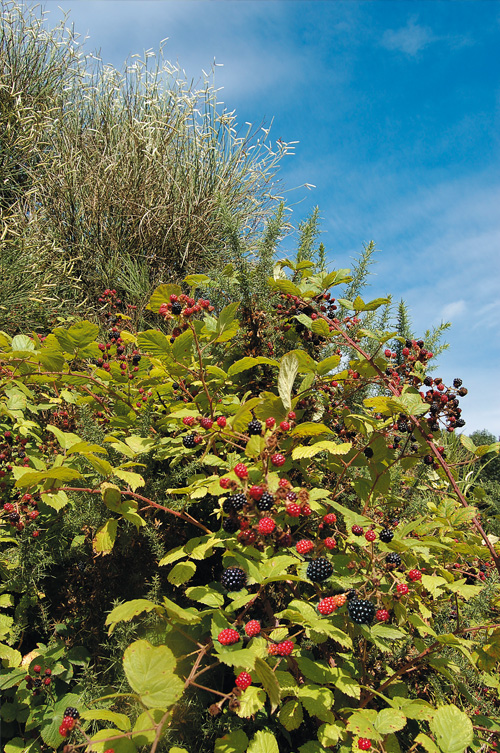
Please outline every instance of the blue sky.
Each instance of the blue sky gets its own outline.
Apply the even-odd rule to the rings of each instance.
[[[452,347],[440,357],[439,375],[447,382],[461,376],[470,393],[463,401],[466,433],[483,427],[500,436],[500,155],[499,144],[500,84],[500,2],[440,0],[305,1],[297,0],[50,0],[44,4],[54,22],[63,7],[78,32],[91,35],[86,48],[101,50],[102,59],[120,68],[127,55],[157,48],[166,36],[165,55],[196,80],[217,61],[216,83],[226,107],[236,111],[239,123],[272,123],[271,138],[300,142],[282,165],[281,178],[286,189],[313,183],[317,188],[289,190],[285,195],[294,208],[293,222],[303,219],[317,203],[321,209],[323,241],[335,266],[347,267],[364,242],[374,239],[380,251],[369,291],[374,296],[389,294],[408,303],[417,333],[448,318],[454,324],[447,337]]]

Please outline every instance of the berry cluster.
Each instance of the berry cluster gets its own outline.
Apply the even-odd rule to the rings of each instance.
[[[79,717],[79,713],[76,708],[72,707],[67,707],[64,712],[63,720],[59,728],[59,734],[63,737],[67,737],[68,734],[75,726]]]
[[[171,339],[175,339],[181,332],[187,328],[187,321],[192,315],[205,311],[212,312],[214,308],[208,299],[199,298],[198,301],[184,294],[177,295],[171,294],[168,302],[162,303],[159,309],[159,314],[164,317],[167,321],[175,317],[179,317],[181,321],[181,327],[173,330]]]
[[[42,690],[48,688],[51,684],[52,680],[51,676],[53,671],[49,668],[46,668],[43,672],[43,678],[42,675],[42,667],[37,664],[32,667],[34,677],[28,674],[25,678],[27,689],[32,691],[35,696],[40,694]]]
[[[123,339],[118,325],[123,321],[121,315],[106,315],[108,329],[106,342],[98,345],[100,354],[94,363],[108,373],[112,371],[114,378],[123,382],[132,380],[139,369],[139,364],[141,360],[141,356],[138,350],[129,346]],[[142,403],[146,403],[152,393],[145,394],[142,388],[136,407],[141,407]],[[105,423],[109,422],[106,416],[101,410],[97,415]]]
[[[22,465],[26,467],[29,465],[29,460],[26,454],[25,448],[28,443],[28,439],[14,434],[9,430],[3,431],[3,437],[0,433],[0,479],[2,479],[12,472],[12,463],[15,465]],[[0,488],[5,488],[4,482]]]
[[[447,431],[452,432],[456,429],[464,426],[465,422],[461,417],[462,410],[459,406],[459,397],[464,397],[467,393],[467,389],[462,386],[462,380],[458,378],[454,379],[453,384],[453,388],[446,388],[441,378],[432,378],[428,376],[423,381],[424,385],[429,388],[425,394],[421,391],[421,396],[429,405],[429,416],[427,423],[431,432],[438,431],[440,427],[439,422],[440,420],[444,421]]]
[[[5,502],[3,506],[3,512],[8,523],[20,532],[26,530],[30,532],[33,538],[37,538],[39,534],[36,521],[39,516],[38,501],[33,495],[27,493],[21,496],[17,495],[12,502]]]

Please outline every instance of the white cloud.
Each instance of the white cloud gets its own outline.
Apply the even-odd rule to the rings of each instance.
[[[405,26],[398,29],[386,29],[380,41],[381,46],[389,50],[400,52],[411,57],[415,57],[424,49],[430,45],[437,42],[441,42],[454,49],[459,49],[473,43],[469,37],[462,35],[436,35],[431,28],[422,25],[417,22],[417,17],[414,16],[410,18]]]
[[[439,38],[434,35],[431,29],[417,24],[415,18],[410,18],[406,26],[396,30],[388,29],[384,32],[381,41],[381,45],[387,49],[392,50],[399,51],[411,56],[415,56],[423,49],[433,42],[437,41]]]
[[[445,321],[453,320],[458,317],[465,312],[466,308],[466,304],[463,298],[462,300],[454,301],[450,303],[445,305],[442,309],[440,315],[440,320]]]

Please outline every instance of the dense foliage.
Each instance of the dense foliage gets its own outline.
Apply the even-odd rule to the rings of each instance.
[[[0,582],[1,735],[5,753],[170,751],[174,753],[315,753],[352,751],[453,753],[493,751],[500,735],[500,617],[499,613],[500,533],[499,443],[487,431],[465,436],[462,407],[467,391],[458,374],[450,385],[434,374],[446,324],[416,336],[403,300],[395,307],[390,297],[366,301],[365,286],[376,247],[370,242],[349,270],[328,271],[317,209],[298,227],[296,255],[276,261],[290,229],[288,209],[275,196],[275,172],[289,146],[269,144],[268,131],[236,133],[234,114],[221,110],[208,80],[195,90],[170,63],[138,60],[122,74],[84,53],[65,23],[49,32],[37,10],[3,1],[0,34]]]
[[[131,753],[140,748],[230,751],[416,750],[452,752],[483,750],[498,737],[500,623],[496,606],[500,556],[480,521],[481,488],[469,482],[480,459],[498,454],[498,443],[479,445],[453,431],[463,423],[458,401],[467,391],[458,378],[449,386],[427,372],[433,356],[423,340],[398,340],[393,332],[367,328],[386,300],[335,299],[330,290],[350,288],[349,270],[318,272],[311,260],[284,261],[268,281],[270,298],[283,322],[283,355],[242,355],[250,330],[238,319],[238,301],[216,309],[210,299],[217,285],[204,275],[188,275],[183,285],[161,284],[147,305],[158,326],[138,332],[110,289],[101,296],[102,326],[85,320],[53,330],[47,337],[2,334],[2,554],[2,714],[7,753],[92,744],[92,750]]]

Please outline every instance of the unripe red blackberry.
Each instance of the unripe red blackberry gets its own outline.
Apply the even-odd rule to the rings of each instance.
[[[359,536],[363,534],[363,527],[358,525],[353,525],[351,529],[352,533],[357,536]]]
[[[357,598],[353,598],[348,601],[348,610],[351,620],[357,624],[370,624],[375,616],[375,607],[369,600],[361,600]]]
[[[327,616],[334,612],[337,608],[337,604],[334,600],[334,597],[327,597],[319,602],[318,607],[318,611],[323,615]]]
[[[323,518],[324,524],[325,522],[328,526],[329,525],[336,523],[337,519],[336,515],[333,513],[327,513]]]
[[[321,582],[329,578],[333,572],[333,565],[325,558],[321,557],[309,562],[306,572],[306,577],[310,580],[316,582]]]
[[[225,428],[227,421],[226,417],[222,416],[219,416],[216,421],[219,428]]]
[[[335,548],[336,546],[336,540],[332,537],[326,537],[323,542],[326,547],[326,548],[330,550]]]
[[[275,521],[271,518],[265,517],[260,519],[258,525],[258,533],[262,535],[267,535],[273,532],[276,526]]]
[[[296,550],[298,553],[303,555],[308,553],[314,549],[314,543],[307,539],[303,539],[298,541],[296,545]]]
[[[292,503],[286,506],[286,513],[292,517],[299,517],[301,513],[301,507],[295,503]]]
[[[273,428],[276,422],[275,418],[271,417],[268,417],[265,422],[267,428],[269,429]]]
[[[291,655],[294,649],[294,644],[291,640],[286,640],[277,644],[278,654],[280,656],[286,656]]]
[[[259,500],[262,496],[264,492],[264,488],[262,486],[258,485],[252,485],[248,491],[249,496],[255,501]]]
[[[205,417],[200,420],[200,424],[203,428],[208,430],[212,428],[213,424],[213,420],[207,417]]]
[[[365,534],[365,538],[368,542],[372,542],[376,540],[377,536],[376,532],[375,531],[370,529]]]
[[[358,748],[361,750],[365,751],[370,750],[371,746],[371,740],[370,740],[366,738],[359,738],[358,743]]]
[[[399,594],[404,595],[408,594],[409,590],[408,585],[404,583],[398,583],[396,589]]]
[[[239,463],[235,466],[234,471],[237,477],[241,479],[244,479],[248,477],[248,470],[245,464],[241,463]]]
[[[261,623],[257,620],[250,620],[245,626],[244,630],[246,634],[250,637],[254,637],[260,634],[261,630]]]
[[[247,689],[251,685],[252,681],[251,675],[248,672],[242,671],[236,678],[235,682],[236,686],[243,690]]]
[[[410,581],[414,582],[422,579],[422,573],[417,569],[413,569],[408,572],[408,577]]]
[[[388,610],[384,609],[380,609],[376,611],[375,616],[377,621],[381,622],[385,622],[389,620],[390,616]]]
[[[271,463],[276,466],[280,467],[285,464],[286,460],[285,456],[280,453],[276,453],[271,456]]]
[[[290,423],[287,421],[284,421],[280,422],[280,429],[285,432],[289,431],[290,427]]]
[[[230,628],[226,628],[219,633],[217,638],[218,642],[222,645],[232,645],[238,642],[240,639],[239,633],[235,630]]]
[[[247,577],[245,571],[237,567],[230,567],[223,571],[221,578],[221,584],[227,591],[239,591],[245,586]]]

